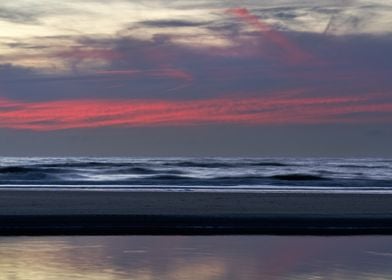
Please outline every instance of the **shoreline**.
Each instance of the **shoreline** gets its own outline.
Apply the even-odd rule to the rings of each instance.
[[[0,235],[61,235],[88,234],[96,235],[119,234],[315,234],[319,235],[342,234],[392,234],[392,194],[366,193],[347,194],[343,193],[291,192],[181,192],[123,191],[94,191],[76,190],[54,191],[32,190],[0,190]]]
[[[137,193],[141,192],[148,193],[162,192],[173,193],[248,193],[287,194],[291,193],[302,194],[306,193],[325,194],[388,194],[392,194],[392,189],[388,188],[364,188],[348,189],[344,187],[328,188],[330,187],[311,187],[283,186],[265,187],[253,188],[226,187],[222,188],[200,187],[160,187],[140,187],[136,186],[128,187],[119,187],[118,185],[114,185],[113,187],[105,185],[103,187],[99,185],[88,185],[81,187],[58,185],[37,186],[33,185],[12,185],[4,187],[4,185],[0,187],[0,193],[3,191],[38,192],[42,191],[51,192],[65,192],[69,191],[74,192],[130,192]]]

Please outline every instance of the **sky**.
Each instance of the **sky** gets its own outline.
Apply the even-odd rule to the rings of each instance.
[[[392,2],[387,0],[347,0],[341,1],[279,0],[275,1],[257,0],[198,0],[153,0],[149,1],[107,0],[16,0],[0,2],[0,155],[14,156],[359,156],[392,157]]]

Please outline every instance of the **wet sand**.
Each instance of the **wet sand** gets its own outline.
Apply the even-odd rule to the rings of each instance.
[[[231,234],[254,233],[291,234],[380,234],[392,233],[392,194],[371,194],[317,193],[274,193],[270,192],[262,193],[187,192],[107,191],[63,191],[21,190],[15,191],[1,190],[0,195],[0,234],[7,235],[34,234],[42,235],[49,234]]]

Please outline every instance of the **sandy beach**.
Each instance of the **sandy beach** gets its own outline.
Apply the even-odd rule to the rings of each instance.
[[[98,191],[64,191],[20,190],[16,191],[2,190],[0,194],[0,231],[2,235],[13,234],[164,234],[184,234],[246,233],[311,234],[338,234],[387,233],[392,231],[392,194],[368,194],[320,193],[277,193],[269,192],[261,193],[190,192]]]

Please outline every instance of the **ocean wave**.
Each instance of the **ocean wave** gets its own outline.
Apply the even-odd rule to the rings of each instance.
[[[162,174],[173,175],[182,175],[187,173],[185,172],[180,170],[172,169],[165,170],[142,167],[129,167],[131,168],[125,167],[127,168],[121,167],[123,168],[109,169],[103,172],[106,174],[116,174],[143,175],[154,175],[154,174],[158,175]]]
[[[270,178],[281,180],[292,181],[306,181],[310,180],[314,181],[321,180],[326,180],[330,179],[319,175],[309,174],[293,173],[291,174],[282,174],[270,176]]]
[[[391,166],[387,165],[365,165],[347,164],[340,164],[342,165],[337,165],[337,167],[342,168],[346,168],[363,169],[378,169],[391,168]]]
[[[173,180],[196,180],[200,181],[203,180],[203,179],[191,177],[189,176],[185,176],[170,174],[160,174],[158,175],[150,176],[144,179],[145,180],[160,180],[164,181],[168,180],[172,181]]]
[[[164,166],[181,167],[201,168],[223,168],[236,166],[234,165],[229,163],[215,162],[203,162],[187,161],[184,161],[180,162],[171,162],[163,163]]]
[[[44,182],[56,180],[59,180],[59,177],[53,174],[49,174],[45,172],[29,172],[25,173],[20,173],[22,174],[15,173],[11,173],[7,175],[4,175],[0,176],[0,181],[5,181],[3,182],[11,183],[15,181],[19,182],[20,181],[28,182],[31,181],[36,181],[38,180]]]
[[[121,158],[104,159],[94,158],[84,158],[36,159],[32,158],[16,159],[0,159],[0,185],[37,184],[68,185],[81,186],[90,184],[107,185],[117,185],[131,188],[138,185],[155,187],[166,186],[184,187],[188,186],[203,187],[234,187],[241,188],[245,186],[255,187],[259,186],[294,187],[315,185],[321,187],[365,188],[378,187],[392,188],[392,162],[380,161],[375,164],[375,160],[325,159],[320,159],[244,158],[235,159],[211,158],[180,158],[176,159],[152,158],[143,159]],[[377,168],[367,168],[370,166],[377,166]],[[338,166],[346,166],[344,169]]]
[[[270,162],[266,161],[260,162],[246,162],[248,161],[242,162],[207,162],[187,161],[184,161],[180,162],[169,162],[162,164],[166,166],[179,167],[202,168],[235,168],[242,167],[240,168],[249,167],[258,167],[256,166],[263,167],[282,167],[293,166],[293,164],[289,164],[278,162]]]
[[[45,168],[33,166],[10,166],[8,167],[0,167],[0,176],[4,174],[6,175],[13,174],[17,175],[21,175],[29,173],[45,173],[49,174],[60,173],[58,174],[65,173],[69,173],[73,171],[71,170],[64,169],[58,168]]]
[[[36,171],[38,169],[36,168],[25,167],[19,166],[9,166],[5,167],[0,167],[0,174],[19,173],[23,173]]]
[[[155,174],[158,172],[155,170],[150,168],[142,167],[124,167],[122,166],[118,168],[112,168],[99,172],[103,172],[105,174],[129,174],[142,175]]]
[[[37,167],[58,168],[100,168],[121,167],[128,167],[137,166],[140,164],[134,162],[130,163],[114,162],[110,162],[102,161],[104,162],[96,161],[89,161],[85,162],[65,162],[55,163],[37,164]]]
[[[295,166],[292,164],[288,164],[277,162],[257,162],[255,163],[250,163],[249,165],[253,166],[257,166],[274,167],[280,167]]]

